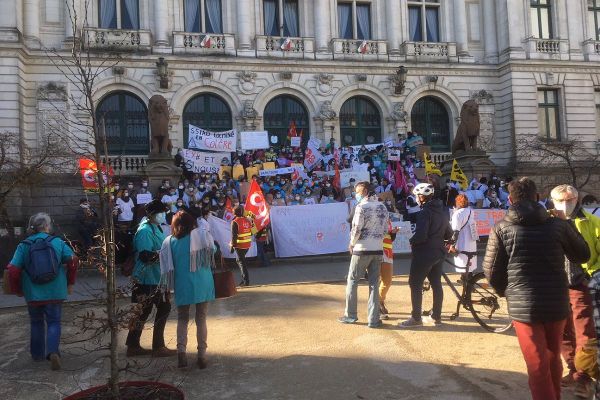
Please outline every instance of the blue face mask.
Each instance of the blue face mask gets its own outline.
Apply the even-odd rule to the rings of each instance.
[[[166,214],[167,213],[163,212],[155,215],[155,221],[160,225],[165,224],[166,222]]]
[[[357,193],[355,196],[355,199],[358,201],[356,202],[361,202],[364,197],[362,194]]]

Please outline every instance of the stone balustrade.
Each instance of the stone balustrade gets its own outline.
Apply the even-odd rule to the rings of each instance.
[[[114,29],[92,28],[84,28],[84,39],[86,48],[105,51],[128,52],[150,52],[152,40],[150,31],[146,30],[132,30]]]
[[[458,62],[456,43],[452,42],[404,42],[401,46],[401,53],[406,57],[407,61],[411,61],[418,62],[422,61],[429,62]]]
[[[588,61],[600,61],[600,41],[591,39],[583,42],[583,47],[585,59]]]
[[[236,56],[235,39],[234,34],[191,33],[190,32],[173,32],[173,54],[190,54],[231,55]]]
[[[130,156],[124,156],[109,156],[108,160],[103,160],[108,167],[113,169],[116,175],[136,175],[144,173],[146,167],[148,162],[148,155]]]
[[[309,59],[314,58],[314,38],[306,37],[282,37],[258,35],[256,37],[256,52],[258,57],[271,57],[294,58],[300,58]]]
[[[430,153],[431,159],[435,164],[439,166],[440,165],[444,162],[452,158],[452,153],[450,152],[440,152],[436,153]]]
[[[345,39],[333,39],[332,42],[333,58],[340,60],[374,60],[387,61],[388,57],[387,42],[380,40],[367,40]]]
[[[531,37],[524,41],[526,51],[528,59],[541,59],[564,60],[569,60],[569,41],[561,39],[542,39]]]

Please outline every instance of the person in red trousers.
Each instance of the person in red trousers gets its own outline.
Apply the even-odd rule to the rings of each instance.
[[[586,263],[590,256],[589,247],[570,220],[550,215],[537,201],[537,189],[535,183],[526,177],[509,183],[509,201],[511,205],[505,218],[497,223],[490,233],[483,264],[484,272],[491,285],[500,296],[506,296],[508,307],[527,368],[529,379],[529,385],[533,400],[559,400],[561,396],[561,381],[562,375],[561,344],[566,321],[569,316],[569,286],[565,269],[565,258],[574,263]]]

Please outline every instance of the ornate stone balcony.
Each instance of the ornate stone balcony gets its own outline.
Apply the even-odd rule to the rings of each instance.
[[[339,60],[376,60],[387,61],[388,59],[387,46],[387,41],[377,40],[366,40],[344,39],[332,39],[333,58]]]
[[[526,51],[528,59],[540,59],[563,60],[569,60],[569,41],[562,39],[542,39],[531,37],[524,41]]]
[[[256,38],[256,49],[257,57],[269,57],[310,59],[314,58],[314,38],[306,37],[281,37],[257,35]]]
[[[183,32],[173,32],[173,53],[183,55],[187,54],[210,55],[236,55],[235,42],[234,34],[215,34]]]
[[[407,61],[422,62],[458,62],[456,43],[452,42],[404,42],[401,46],[401,53],[406,57]]]
[[[146,155],[128,156],[124,155],[122,156],[109,156],[108,160],[104,160],[104,164],[113,169],[116,176],[117,175],[137,175],[144,174],[146,167],[148,163],[148,156]]]
[[[583,42],[584,54],[586,61],[600,61],[600,41],[590,39]]]
[[[84,34],[85,46],[95,50],[122,52],[149,52],[151,49],[151,32],[147,30],[131,30],[113,29],[91,28],[84,28]]]

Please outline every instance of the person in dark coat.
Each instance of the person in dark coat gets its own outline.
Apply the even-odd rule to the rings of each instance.
[[[509,184],[509,200],[512,205],[505,218],[497,223],[490,233],[483,263],[484,272],[491,285],[500,296],[506,296],[509,311],[528,370],[530,388],[533,400],[560,400],[562,370],[561,343],[569,308],[568,280],[565,270],[565,255],[572,263],[584,263],[590,258],[590,250],[584,239],[577,231],[572,222],[551,216],[537,201],[537,191],[535,183],[527,178],[522,178]]]
[[[429,280],[433,294],[433,307],[431,315],[426,321],[435,325],[441,325],[441,314],[443,299],[443,290],[441,282],[444,258],[447,253],[444,241],[452,238],[452,232],[446,210],[441,200],[434,197],[435,188],[431,183],[420,183],[414,188],[413,192],[422,206],[422,210],[416,214],[416,226],[414,235],[410,240],[413,255],[410,268],[409,283],[411,294],[412,311],[409,319],[400,323],[398,327],[405,328],[415,327],[423,325],[422,314],[422,290],[425,277]]]

